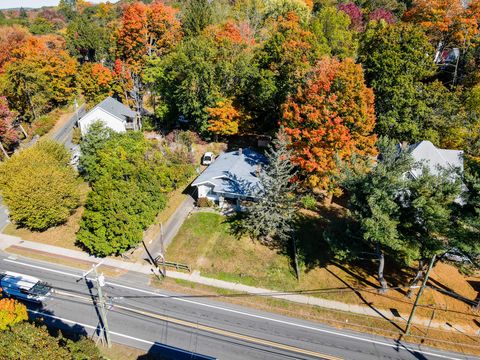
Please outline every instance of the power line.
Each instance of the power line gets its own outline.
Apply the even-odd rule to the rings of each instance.
[[[342,321],[329,318],[320,318],[331,322],[335,322],[345,326],[345,325],[350,326],[359,327],[370,331],[383,333],[387,332],[393,335],[398,335],[401,334],[397,331],[392,331],[372,326],[368,326],[354,323],[350,322],[346,323]],[[480,349],[480,346],[466,343],[461,343],[457,341],[450,341],[416,335],[409,335],[409,337],[419,339],[421,343],[427,340],[433,342],[439,342],[448,345],[462,346],[471,348]],[[134,312],[128,312],[120,311],[116,309],[114,303],[111,311],[130,317],[143,320],[153,324],[158,322],[158,319],[153,318],[146,315],[141,315]],[[136,309],[141,310],[143,309],[134,305],[129,305]],[[72,300],[70,301],[84,304],[86,303],[76,300]],[[58,299],[65,300],[67,299],[56,296],[51,296]],[[436,329],[436,331],[447,331],[440,329]],[[351,314],[354,315],[361,315],[359,314]],[[447,332],[452,333],[452,330]],[[206,336],[204,333],[202,336]]]
[[[410,301],[397,298],[384,294],[378,293],[378,288],[354,288],[347,287],[343,288],[332,288],[322,289],[300,290],[277,291],[265,293],[244,293],[187,295],[167,295],[163,294],[153,295],[121,295],[109,296],[108,298],[113,300],[120,299],[169,299],[208,298],[263,297],[272,297],[294,295],[304,295],[327,294],[336,293],[359,292],[366,292],[374,295],[383,297],[401,303],[412,305]],[[462,312],[457,310],[441,308],[432,305],[418,304],[417,307],[435,310],[445,312],[471,316],[480,318],[480,314]],[[470,305],[476,305],[478,302],[461,297],[454,292],[436,287],[427,285],[424,287],[444,293],[457,298],[457,300],[468,303]],[[52,286],[52,288],[59,290],[70,291],[77,294],[84,295],[90,295],[87,293],[76,290]],[[389,287],[389,290],[400,290],[409,289],[409,286],[398,286],[394,287]],[[288,301],[287,298],[282,300]]]

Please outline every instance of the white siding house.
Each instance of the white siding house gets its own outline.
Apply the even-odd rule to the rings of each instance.
[[[78,125],[81,131],[83,137],[87,132],[92,123],[99,121],[103,122],[105,126],[117,132],[124,132],[128,130],[139,130],[140,126],[136,112],[135,112],[120,102],[110,97],[108,97],[96,106],[86,114],[78,121]]]

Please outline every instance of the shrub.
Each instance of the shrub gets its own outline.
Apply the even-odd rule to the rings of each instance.
[[[189,148],[195,143],[197,143],[200,141],[199,136],[195,132],[189,131],[180,131],[178,134],[177,138],[178,140],[177,141],[183,144]]]
[[[311,194],[307,194],[301,198],[301,202],[304,208],[310,210],[315,210],[317,207],[317,202],[316,198],[312,195]]]
[[[179,143],[189,148],[190,148],[192,144],[206,144],[201,139],[198,134],[192,131],[186,130],[188,131],[182,130],[174,130],[165,136],[165,138],[168,144],[175,143]]]
[[[79,127],[75,127],[73,130],[72,137],[72,143],[75,144],[80,144],[81,140],[81,131]]]
[[[197,199],[197,206],[201,208],[204,208],[213,207],[214,205],[213,201],[212,201],[205,197],[202,197]]]
[[[142,130],[145,131],[154,131],[157,129],[156,124],[155,118],[152,116],[142,116]]]
[[[35,120],[32,124],[32,136],[37,135],[42,136],[49,132],[53,127],[55,124],[57,119],[53,116],[49,115],[44,115]]]

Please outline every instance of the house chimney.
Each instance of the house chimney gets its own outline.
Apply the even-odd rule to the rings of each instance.
[[[244,149],[240,148],[238,150],[239,155],[241,156],[243,154],[243,150]]]
[[[256,177],[259,177],[260,176],[261,170],[262,168],[260,164],[259,163],[256,167]]]

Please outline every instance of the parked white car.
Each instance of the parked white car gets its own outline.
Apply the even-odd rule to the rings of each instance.
[[[74,166],[75,167],[78,165],[80,156],[81,154],[79,145],[75,145],[70,149],[71,155],[70,165]]]
[[[207,152],[203,155],[202,160],[202,165],[209,165],[213,162],[214,158],[214,154],[211,152]]]

